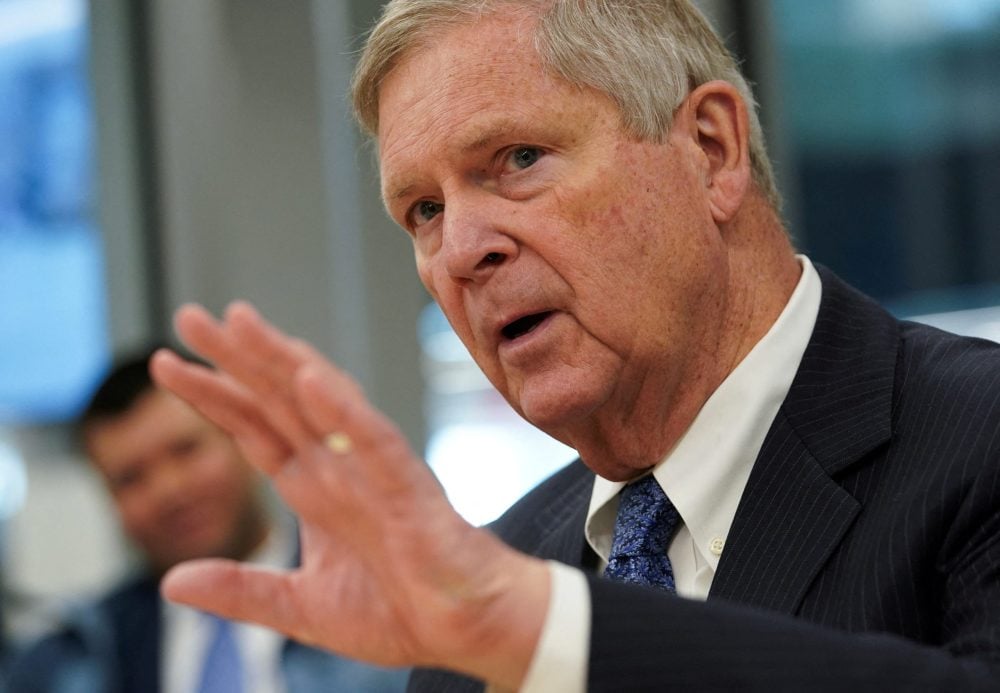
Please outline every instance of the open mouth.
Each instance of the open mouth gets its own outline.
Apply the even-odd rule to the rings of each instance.
[[[548,317],[551,315],[552,311],[546,311],[525,316],[513,321],[501,329],[502,335],[509,340],[514,340],[532,331]]]

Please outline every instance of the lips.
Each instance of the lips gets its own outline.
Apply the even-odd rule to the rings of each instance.
[[[504,339],[509,340],[515,340],[531,332],[547,318],[552,314],[552,311],[543,311],[522,316],[510,322],[501,328],[501,333]]]

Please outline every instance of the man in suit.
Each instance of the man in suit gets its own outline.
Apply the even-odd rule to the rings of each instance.
[[[472,690],[489,685],[527,690],[662,690],[670,688],[816,690],[875,689],[990,690],[1000,677],[1000,348],[898,321],[792,249],[783,222],[750,91],[724,46],[695,8],[683,0],[638,2],[397,0],[388,4],[361,56],[354,84],[355,111],[378,142],[385,206],[413,240],[419,275],[487,377],[522,416],[580,452],[580,459],[521,500],[487,532],[464,524],[392,425],[368,404],[353,381],[308,346],[282,335],[243,303],[232,306],[220,322],[193,306],[176,316],[182,338],[227,373],[225,377],[160,353],[152,364],[157,378],[226,428],[301,515],[311,540],[301,570],[275,576],[224,560],[180,566],[164,582],[168,597],[300,634],[331,649],[376,662],[439,667],[413,677],[414,690]]]
[[[218,556],[281,568],[295,565],[298,546],[294,525],[267,507],[260,478],[225,434],[176,396],[155,386],[148,373],[150,351],[118,362],[100,385],[81,418],[80,433],[87,457],[106,485],[124,531],[144,557],[143,570],[96,602],[68,612],[60,629],[37,642],[16,660],[10,679],[11,690],[56,693],[67,691],[135,692],[217,690],[250,692],[356,690],[395,691],[404,688],[405,672],[380,669],[322,652],[257,626],[224,622],[203,613],[162,601],[157,585],[164,572],[182,560]],[[218,650],[234,654],[220,663],[208,653],[221,642],[236,645]],[[207,679],[224,670],[225,688],[207,688]]]

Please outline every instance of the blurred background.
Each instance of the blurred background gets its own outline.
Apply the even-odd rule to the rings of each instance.
[[[8,635],[28,635],[67,601],[100,591],[128,566],[130,553],[118,533],[102,490],[79,457],[70,425],[115,352],[170,337],[169,317],[178,304],[195,299],[217,312],[234,298],[250,299],[279,326],[311,341],[358,377],[375,403],[396,420],[436,471],[458,509],[476,524],[489,521],[538,481],[573,458],[573,452],[521,422],[482,377],[416,280],[409,243],[382,213],[372,152],[352,125],[345,95],[359,39],[379,10],[378,0],[0,0],[0,582],[3,586],[2,615]],[[786,200],[785,216],[800,248],[900,314],[1000,342],[1000,0],[704,0],[700,4],[727,38],[757,88],[767,135]]]

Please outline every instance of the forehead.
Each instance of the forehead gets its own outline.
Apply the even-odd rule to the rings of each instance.
[[[387,135],[385,117],[390,118],[432,92],[438,98],[463,100],[473,93],[500,95],[507,91],[512,78],[520,86],[546,77],[534,46],[535,19],[520,13],[495,13],[473,20],[460,22],[428,33],[403,55],[382,81],[379,91],[379,140]]]
[[[87,428],[86,443],[91,454],[101,462],[114,463],[161,445],[165,439],[207,426],[207,422],[187,404],[172,394],[162,390],[154,389],[142,395],[130,409],[118,416],[96,421]]]
[[[380,89],[378,137],[383,186],[387,203],[398,191],[407,188],[405,178],[398,178],[403,163],[448,151],[474,150],[518,128],[528,128],[544,119],[558,119],[566,110],[580,107],[579,101],[596,98],[552,75],[546,70],[534,46],[535,19],[522,13],[501,13],[446,29],[406,55],[386,77]]]

